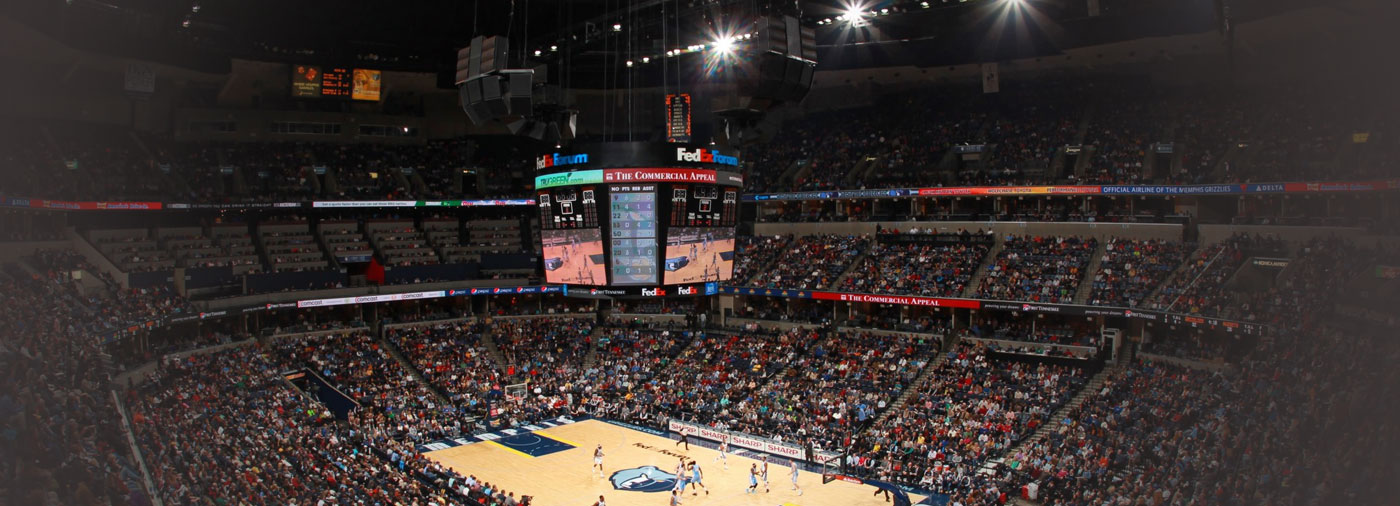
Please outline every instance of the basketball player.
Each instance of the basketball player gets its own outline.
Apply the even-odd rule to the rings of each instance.
[[[746,489],[746,493],[756,493],[756,490],[758,482],[757,476],[758,476],[757,464],[751,464],[751,467],[749,476],[750,480],[750,486]]]
[[[697,486],[705,491],[708,497],[709,494],[708,489],[703,483],[703,476],[701,468],[696,461],[692,460],[687,464],[691,475],[691,479],[690,483],[692,488],[692,495],[698,496],[698,493],[695,489]]]
[[[803,492],[801,488],[798,485],[799,470],[797,462],[794,458],[791,462],[791,479],[793,490],[797,491],[797,495],[801,496]]]
[[[673,487],[673,494],[678,495],[683,494],[685,488],[687,483],[684,465],[684,460],[683,457],[678,465],[675,475],[676,475],[675,483]]]
[[[727,471],[727,453],[729,449],[729,439],[726,435],[721,441],[719,447],[719,455],[715,459],[715,461],[723,461],[723,466]]]
[[[595,504],[594,506],[606,506],[604,496],[600,495],[598,500]]]
[[[674,446],[679,446],[684,443],[685,449],[687,451],[689,450],[688,441],[688,435],[685,433],[681,433],[680,438]]]
[[[597,469],[599,476],[602,477],[604,473],[603,468],[603,461],[604,453],[601,443],[595,448],[594,457],[594,463],[593,467]]]
[[[688,259],[698,262],[698,258],[697,245],[693,242],[690,246]]]
[[[670,506],[681,506],[681,498],[679,490],[673,490],[672,495],[670,501]]]
[[[761,465],[762,463],[761,471],[760,475],[765,488],[765,492],[769,492],[768,465],[768,459],[767,454],[763,455]]]

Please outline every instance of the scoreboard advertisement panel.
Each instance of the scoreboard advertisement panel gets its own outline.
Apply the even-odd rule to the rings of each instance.
[[[381,99],[382,83],[382,72],[378,70],[338,67],[325,67],[310,65],[292,65],[291,70],[291,96],[295,98],[323,98],[364,101],[377,101]]]

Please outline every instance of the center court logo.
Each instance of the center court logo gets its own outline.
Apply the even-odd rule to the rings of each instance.
[[[666,492],[674,488],[677,476],[653,466],[640,467],[620,470],[612,474],[610,479],[615,489],[619,490],[649,492]]]

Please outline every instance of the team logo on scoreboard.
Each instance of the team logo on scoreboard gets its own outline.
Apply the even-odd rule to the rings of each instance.
[[[677,479],[676,475],[662,470],[653,465],[620,470],[612,474],[610,479],[615,489],[621,490],[647,492],[665,492],[674,488]]]
[[[738,162],[737,157],[720,154],[714,150],[699,148],[691,150],[681,147],[677,147],[676,161],[710,163],[737,166]]]

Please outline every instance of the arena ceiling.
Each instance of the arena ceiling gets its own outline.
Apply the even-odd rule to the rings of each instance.
[[[1071,48],[1143,37],[1223,30],[1226,18],[1238,22],[1325,2],[1321,0],[1096,0],[1100,13],[1090,16],[1091,0],[418,0],[402,2],[352,0],[15,0],[0,5],[0,12],[76,48],[156,61],[206,72],[227,72],[232,58],[282,62],[369,66],[387,70],[424,71],[450,75],[456,51],[476,35],[508,35],[512,41],[513,66],[548,66],[553,76],[568,75],[570,86],[595,88],[617,83],[627,60],[637,60],[633,76],[641,86],[661,79],[660,66],[644,67],[640,59],[677,47],[711,43],[723,33],[743,33],[759,15],[792,13],[817,30],[820,69],[830,70],[893,65],[936,66],[1052,55]],[[677,64],[684,74],[702,66]]]

